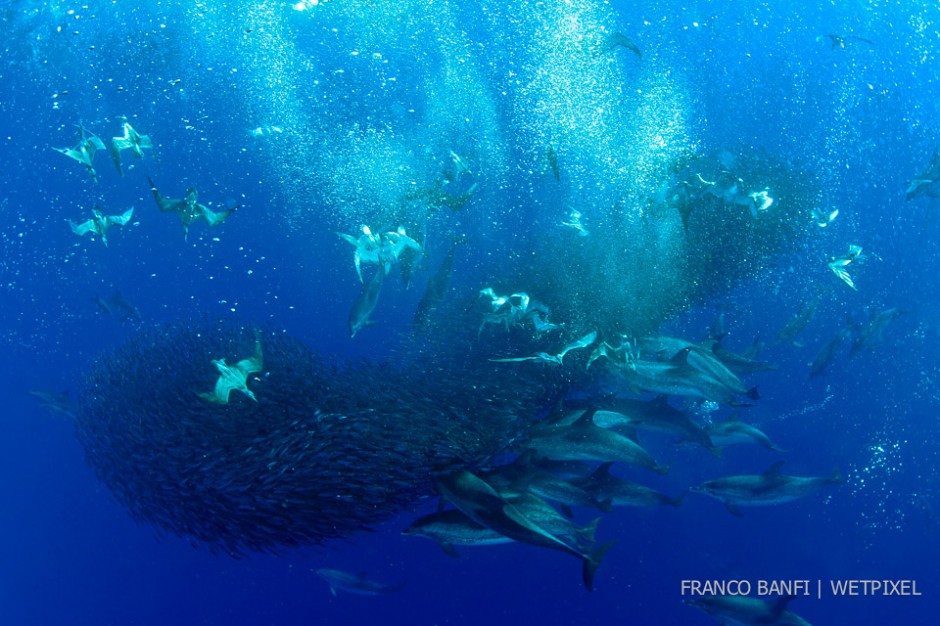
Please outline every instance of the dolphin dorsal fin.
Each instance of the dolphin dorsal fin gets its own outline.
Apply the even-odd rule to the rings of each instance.
[[[796,596],[792,595],[784,595],[774,600],[769,607],[772,615],[775,620],[785,611],[787,610],[788,603]]]
[[[591,481],[599,482],[608,480],[611,478],[610,469],[614,462],[605,462],[599,466],[590,476]]]
[[[688,366],[688,356],[692,349],[691,347],[686,347],[681,350],[674,355],[669,361],[670,365],[677,367],[684,367]]]
[[[668,401],[668,394],[661,394],[653,398],[650,402],[650,406],[654,407],[658,410],[667,410],[672,408]]]
[[[597,411],[596,407],[590,406],[585,411],[581,417],[572,425],[572,428],[587,428],[596,427],[594,420],[594,416]]]
[[[785,461],[782,460],[775,463],[768,468],[763,474],[766,477],[770,477],[778,475],[780,472],[780,470]]]

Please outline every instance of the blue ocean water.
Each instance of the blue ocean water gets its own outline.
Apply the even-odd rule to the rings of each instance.
[[[938,212],[933,198],[904,199],[907,182],[925,170],[940,136],[938,5],[873,1],[846,3],[601,2],[552,0],[533,7],[497,2],[404,2],[380,8],[364,2],[86,2],[6,2],[0,8],[5,37],[0,65],[0,217],[0,301],[3,416],[0,432],[0,624],[364,624],[574,623],[709,624],[712,618],[682,603],[682,580],[914,579],[919,597],[797,597],[789,607],[812,624],[931,623],[938,607],[937,468]],[[574,138],[608,151],[615,131],[638,142],[621,146],[638,172],[677,145],[697,154],[769,155],[815,177],[817,207],[840,211],[832,223],[763,258],[732,287],[664,315],[660,333],[698,340],[720,310],[726,315],[728,347],[743,351],[758,335],[769,343],[761,355],[778,369],[746,379],[759,387],[761,400],[735,414],[763,428],[786,453],[749,446],[730,446],[720,458],[652,436],[647,447],[671,470],[664,476],[629,475],[672,495],[716,476],[759,473],[782,458],[793,475],[827,475],[837,466],[845,482],[795,502],[749,509],[736,518],[716,501],[692,493],[676,508],[614,509],[600,523],[598,539],[618,541],[599,568],[593,594],[585,591],[571,556],[518,544],[461,549],[462,559],[449,558],[432,542],[400,535],[413,520],[438,506],[431,495],[375,530],[315,547],[234,559],[132,520],[88,466],[70,420],[44,411],[29,390],[78,392],[93,363],[147,328],[188,319],[237,318],[284,331],[338,360],[388,359],[401,342],[427,280],[447,253],[447,237],[460,233],[472,241],[455,270],[451,298],[475,293],[503,267],[522,262],[529,241],[557,238],[572,202],[582,198],[587,228],[600,188],[624,182],[574,159]],[[353,233],[384,207],[389,191],[452,164],[447,149],[470,155],[481,187],[467,208],[442,211],[429,222],[427,265],[410,290],[385,288],[373,326],[349,339],[346,315],[359,290],[349,245],[334,232]],[[93,161],[99,181],[54,149],[74,145],[80,123],[106,140],[120,133],[122,116],[156,144],[141,160],[125,152],[121,177],[104,151]],[[891,307],[905,310],[868,349],[838,356],[827,375],[809,378],[809,362],[836,332]],[[157,211],[146,178],[177,199],[191,186],[216,209],[239,207],[218,227],[197,221],[184,241],[177,216]],[[330,593],[316,569],[339,568],[405,587],[393,594],[373,597]],[[578,75],[572,58],[598,62],[571,43],[594,38],[608,25],[635,41],[643,57],[621,47],[607,52],[600,74]],[[85,221],[97,203],[111,216],[134,206],[132,222],[108,232],[108,241],[73,235],[66,220]],[[773,342],[788,319],[821,293],[818,309],[798,346]],[[857,291],[840,282],[825,264],[854,244],[863,247],[865,263],[850,269]],[[138,308],[141,322],[104,314],[93,300],[118,291]],[[640,175],[622,192],[627,205],[657,195]],[[555,140],[563,175],[556,182],[541,160],[541,148]],[[609,119],[611,103],[629,103],[625,131]],[[570,258],[544,258],[545,272],[568,272]],[[665,289],[666,268],[650,277],[648,290]],[[587,238],[617,246],[617,233],[593,232]],[[562,93],[540,85],[546,75],[571,89]],[[724,406],[704,419],[723,419],[735,411]],[[489,328],[478,341],[500,341]]]

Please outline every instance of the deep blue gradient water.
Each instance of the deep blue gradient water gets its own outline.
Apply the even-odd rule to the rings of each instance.
[[[478,203],[448,216],[447,232],[468,234],[476,244],[456,268],[453,293],[474,293],[502,263],[514,263],[514,248],[567,218],[562,203],[512,136],[532,129],[508,125],[496,140],[476,132],[489,119],[527,119],[514,108],[536,105],[495,58],[524,66],[531,32],[517,40],[491,23],[525,24],[529,12],[509,3],[422,2],[453,17],[461,33],[422,24],[410,2],[387,7],[389,20],[347,12],[309,15],[343,0],[326,0],[301,12],[285,2],[153,3],[68,2],[0,4],[4,38],[0,60],[0,504],[0,625],[586,624],[709,624],[712,618],[682,603],[681,580],[914,579],[921,596],[796,598],[789,607],[813,624],[933,624],[940,605],[939,369],[940,207],[929,197],[905,201],[906,182],[924,170],[940,140],[940,10],[935,3],[841,2],[616,2],[596,6],[643,50],[643,59],[618,49],[617,78],[631,97],[651,96],[647,119],[663,121],[662,142],[679,141],[702,153],[769,154],[815,174],[821,206],[840,210],[836,220],[776,254],[733,288],[665,319],[660,333],[699,340],[719,310],[726,313],[729,347],[743,351],[758,335],[770,344],[761,355],[779,369],[747,379],[760,388],[761,399],[738,415],[765,430],[786,453],[733,445],[720,458],[652,436],[647,447],[670,471],[665,477],[626,472],[673,496],[712,477],[760,472],[782,458],[793,475],[827,475],[838,466],[845,482],[799,501],[731,515],[715,500],[691,493],[680,508],[618,509],[604,516],[597,537],[618,541],[598,571],[595,593],[584,591],[573,558],[519,544],[461,549],[462,559],[451,559],[430,541],[400,536],[411,521],[438,506],[431,497],[375,530],[321,547],[234,559],[133,521],[88,466],[70,420],[44,412],[28,390],[77,391],[91,363],[146,327],[193,318],[235,317],[282,330],[337,359],[386,359],[409,324],[426,279],[447,253],[441,235],[415,288],[385,290],[376,326],[349,340],[345,318],[358,289],[348,245],[333,233],[356,231],[392,176],[381,167],[421,153],[412,132],[429,136],[428,159],[448,163],[444,146],[474,137],[482,154],[491,141],[505,141],[508,165]],[[106,139],[119,133],[121,114],[158,145],[140,161],[125,153],[121,178],[104,152],[94,160],[100,183],[51,147],[73,146],[79,122]],[[844,326],[894,306],[908,312],[889,325],[881,340],[851,359],[843,353],[824,377],[808,378],[808,365],[821,345]],[[195,225],[184,242],[177,217],[157,212],[144,175],[174,198],[193,185],[216,207],[240,205],[222,226]],[[455,85],[435,84],[452,46],[477,64],[480,83],[497,94],[490,112],[454,130],[442,110],[477,110],[481,104]],[[387,596],[332,595],[315,570],[339,568],[406,587]],[[135,206],[133,222],[109,232],[109,245],[71,233],[66,220],[83,221],[97,202],[113,215]],[[824,287],[824,297],[799,346],[772,343],[778,330]],[[850,290],[825,265],[854,243],[867,256]],[[140,310],[141,323],[102,314],[92,299],[117,290]],[[360,63],[351,55],[352,32],[399,71]],[[384,126],[396,129],[381,137],[330,130]],[[424,123],[409,122],[411,101],[425,103]],[[284,131],[255,139],[249,129],[281,124]],[[441,37],[418,41],[400,35],[417,27]],[[857,36],[844,47],[831,45],[828,34]],[[594,3],[576,0],[570,4],[587,14]],[[581,172],[586,197],[594,181]],[[708,419],[732,415],[726,406]]]

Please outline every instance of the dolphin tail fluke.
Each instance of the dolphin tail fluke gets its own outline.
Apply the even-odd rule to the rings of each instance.
[[[594,544],[596,540],[595,536],[597,527],[602,518],[598,517],[579,529],[578,530],[578,537],[583,540],[588,544]]]
[[[840,470],[837,466],[833,471],[828,480],[829,483],[833,484],[837,484],[843,482]]]
[[[583,581],[588,591],[594,591],[593,583],[596,572],[601,562],[611,547],[616,544],[616,541],[610,541],[587,555],[584,559],[582,571]]]
[[[663,475],[667,474],[670,468],[670,465],[655,465],[651,468],[657,473]]]
[[[686,496],[690,493],[690,489],[687,489],[681,493],[681,494],[674,498],[669,498],[665,501],[670,505],[676,507],[680,506],[683,502]]]

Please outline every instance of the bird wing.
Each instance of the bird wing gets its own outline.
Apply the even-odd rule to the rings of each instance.
[[[122,226],[128,223],[132,217],[134,209],[132,206],[129,210],[120,215],[114,216],[108,216],[108,221],[115,224]]]
[[[68,157],[73,159],[81,163],[85,164],[85,158],[83,153],[72,148],[57,148],[53,147],[54,150],[63,154]]]
[[[238,362],[235,367],[248,375],[259,372],[263,370],[263,356],[262,345],[259,337],[256,337],[255,352],[251,357],[244,359]]]
[[[70,226],[73,232],[77,235],[82,236],[90,232],[98,233],[94,220],[88,220],[79,224],[76,223],[71,220],[68,220]]]
[[[232,212],[229,210],[225,210],[218,212],[214,212],[204,205],[202,204],[197,204],[197,208],[201,217],[205,219],[211,227],[221,223],[227,219]]]

